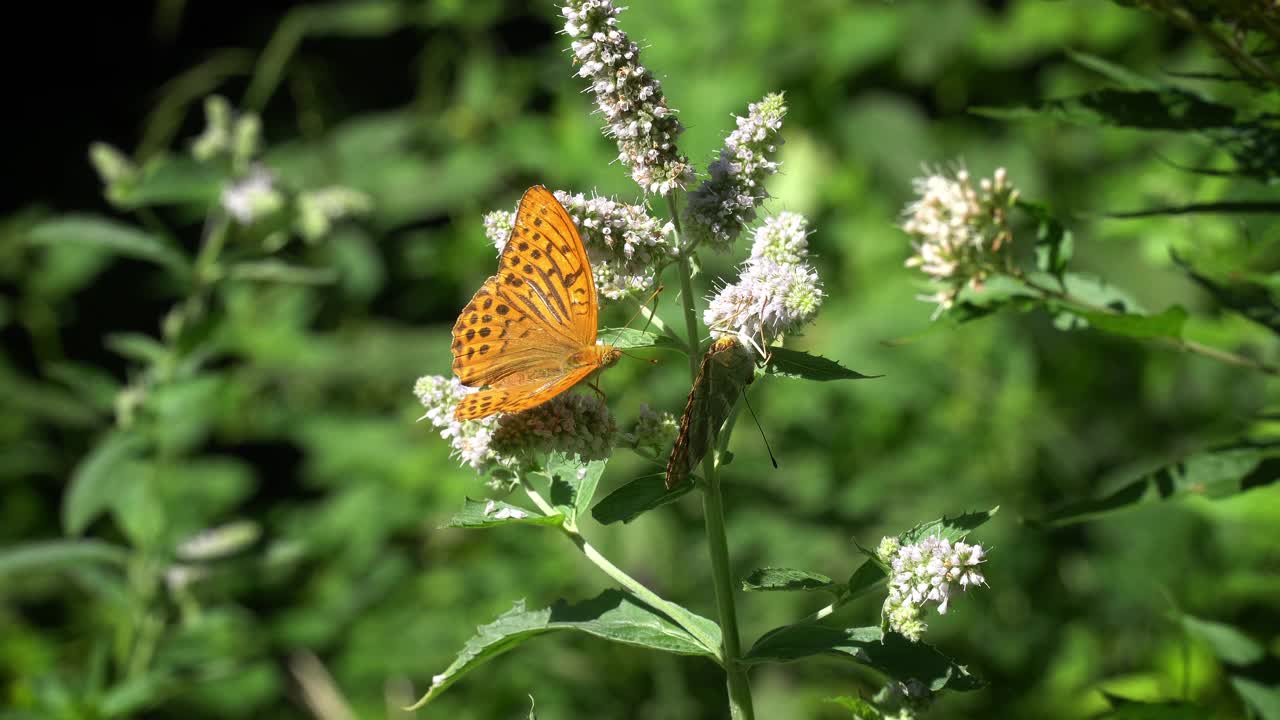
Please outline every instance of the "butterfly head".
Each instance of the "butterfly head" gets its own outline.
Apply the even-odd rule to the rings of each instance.
[[[599,346],[600,354],[599,364],[603,368],[608,368],[616,364],[623,352],[610,345]]]

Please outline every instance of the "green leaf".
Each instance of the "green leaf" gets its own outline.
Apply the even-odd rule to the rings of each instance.
[[[410,710],[421,708],[466,674],[480,665],[536,636],[549,632],[569,630],[582,632],[611,641],[677,654],[713,657],[698,641],[663,615],[621,591],[608,590],[591,600],[572,605],[560,601],[548,609],[528,611],[522,601],[492,623],[477,628],[477,634],[466,644],[453,663],[442,673],[434,677],[431,689]]]
[[[822,574],[796,569],[767,567],[755,570],[741,582],[744,591],[811,591],[818,590],[835,591],[838,585],[830,578]]]
[[[944,312],[942,316],[956,326],[986,317],[1006,307],[1031,308],[1038,302],[1038,296],[1026,286],[1014,279],[1003,275],[998,275],[990,278],[978,289],[968,286],[962,289],[957,301],[953,306]],[[1051,274],[1042,273],[1045,283],[1054,284],[1055,280]]]
[[[181,685],[169,672],[155,671],[125,680],[103,694],[97,708],[104,718],[126,717],[134,717],[164,700],[168,696],[180,689]]]
[[[1227,663],[1237,665],[1247,665],[1260,661],[1266,654],[1266,650],[1261,644],[1236,628],[1227,624],[1206,620],[1184,614],[1179,617],[1179,622],[1188,635],[1201,641],[1210,647],[1218,658]]]
[[[592,500],[600,479],[608,462],[607,458],[588,461],[584,463],[578,456],[555,452],[549,456],[544,470],[539,473],[547,478],[550,483],[551,500],[567,517],[575,518],[586,511]]]
[[[617,488],[594,506],[591,512],[597,522],[606,525],[618,522],[629,523],[645,512],[673,502],[693,490],[695,485],[692,478],[669,491],[665,487],[665,473],[657,473],[637,478]]]
[[[1120,313],[1136,314],[1140,315],[1145,314],[1145,310],[1131,294],[1117,286],[1095,276],[1078,273],[1067,273],[1063,277],[1066,287],[1066,292],[1070,295],[1092,305],[1105,307]]]
[[[1112,706],[1113,710],[1098,717],[1112,720],[1201,720],[1209,715],[1205,708],[1181,702],[1159,703],[1142,702],[1123,698],[1104,692],[1103,695]]]
[[[1105,89],[1077,96],[1041,102],[1030,106],[1003,108],[974,108],[976,114],[1003,120],[1049,119],[1085,126],[1185,132],[1196,133],[1230,155],[1237,162],[1237,174],[1267,180],[1277,176],[1277,168],[1272,160],[1280,151],[1280,131],[1273,118],[1266,116],[1250,117],[1229,106],[1208,101],[1176,88],[1134,90]]]
[[[898,681],[917,679],[933,691],[945,690],[975,690],[982,685],[964,666],[959,665],[926,643],[914,643],[896,634],[886,634],[877,626],[844,629],[808,623],[779,627],[767,633],[758,640],[742,660],[748,664],[796,661],[816,656],[835,656],[870,667]]]
[[[944,517],[940,519],[918,525],[900,535],[899,540],[901,544],[912,544],[917,543],[926,538],[935,536],[953,542],[964,539],[970,532],[986,523],[999,509],[999,505],[990,510],[968,513],[953,517]]]
[[[99,249],[121,256],[142,260],[165,266],[185,277],[190,269],[188,260],[182,253],[154,235],[131,225],[106,218],[87,214],[69,214],[41,222],[30,229],[27,236],[31,244],[47,246],[58,246],[77,245]]]
[[[354,2],[312,5],[299,8],[299,15],[302,19],[309,35],[325,35],[355,37],[381,37],[389,34],[400,28],[413,15],[407,14],[399,4],[380,0],[361,0]]]
[[[96,540],[82,539],[27,542],[0,549],[0,579],[8,579],[17,574],[35,572],[45,572],[66,567],[90,564],[124,565],[128,558],[128,549]]]
[[[1103,58],[1088,53],[1067,49],[1066,54],[1071,60],[1084,67],[1094,71],[1111,80],[1132,89],[1145,89],[1156,90],[1168,87],[1135,72],[1123,66],[1111,62]]]
[[[1049,514],[1038,522],[1046,525],[1061,526],[1087,521],[1144,504],[1160,502],[1190,495],[1198,495],[1210,498],[1222,498],[1259,485],[1275,482],[1280,475],[1280,447],[1234,446],[1195,454],[1177,462],[1144,474],[1102,497],[1069,504]]]
[[[1089,312],[1074,312],[1074,314],[1085,319],[1090,325],[1099,330],[1114,334],[1137,338],[1154,338],[1158,337],[1181,338],[1183,330],[1188,314],[1182,307],[1174,305],[1158,315],[1112,314]]]
[[[854,572],[846,583],[848,593],[845,597],[845,601],[851,600],[874,588],[887,579],[887,573],[878,560],[873,558],[865,561]]]
[[[230,180],[221,169],[209,164],[201,163],[185,155],[161,154],[146,162],[139,176],[126,182],[112,184],[108,190],[109,199],[119,208],[134,209],[153,206],[184,205],[206,208],[219,200],[224,186]]]
[[[1227,283],[1218,281],[1200,273],[1175,253],[1171,253],[1172,260],[1193,280],[1223,306],[1268,329],[1273,333],[1280,334],[1280,304],[1267,287],[1256,283],[1242,282]]]
[[[881,375],[868,376],[848,369],[831,359],[777,346],[768,347],[770,357],[765,369],[766,374],[787,378],[826,381],[852,379],[868,379],[882,377]]]
[[[269,260],[239,262],[231,265],[228,271],[228,278],[238,280],[307,285],[323,285],[333,283],[338,279],[335,269],[294,265],[276,260]]]
[[[1280,720],[1280,686],[1267,686],[1257,681],[1241,676],[1233,676],[1230,680],[1233,687],[1248,707],[1252,708],[1262,720]]]
[[[1073,254],[1074,246],[1073,235],[1052,213],[1046,205],[1018,199],[1015,207],[1026,212],[1037,224],[1037,231],[1035,249],[1038,269],[1055,277],[1061,279]]]
[[[850,711],[857,720],[878,720],[882,717],[882,713],[870,703],[862,698],[846,696],[824,698],[824,702],[837,705],[845,709]]]
[[[159,365],[167,361],[171,350],[153,337],[139,333],[113,333],[106,336],[105,345],[111,350],[122,357],[132,360],[146,366]]]
[[[124,484],[127,480],[122,470],[141,455],[147,447],[147,442],[139,436],[123,432],[110,433],[82,460],[73,473],[69,486],[64,495],[62,513],[64,532],[74,535],[80,534],[102,513],[113,507],[124,489]]]
[[[660,349],[676,350],[688,354],[684,344],[665,334],[656,332],[631,328],[604,328],[598,332],[597,337],[599,341],[611,345],[617,349],[628,349],[654,347]]]
[[[485,528],[498,526],[519,524],[557,526],[564,522],[564,515],[547,516],[526,510],[502,501],[490,500],[484,501],[467,498],[462,509],[450,519],[444,528]]]

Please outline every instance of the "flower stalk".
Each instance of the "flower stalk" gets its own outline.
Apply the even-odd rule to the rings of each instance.
[[[717,648],[716,639],[705,632],[696,622],[692,622],[689,613],[679,606],[664,599],[616,566],[587,541],[578,529],[573,518],[566,518],[558,529],[588,560],[642,601],[664,613],[711,651]],[[518,473],[518,482],[532,502],[544,515],[551,516],[561,514],[532,486],[525,473]]]
[[[703,492],[704,521],[713,575],[713,580],[722,638],[721,655],[727,678],[727,687],[731,718],[735,720],[754,720],[754,711],[746,668],[740,663],[741,651],[734,595],[734,584],[729,561],[723,501],[718,475],[718,458],[709,453],[703,459],[703,482],[700,486]],[[696,382],[700,363],[701,335],[699,331],[692,284],[692,268],[689,258],[682,254],[677,265],[680,282],[682,307],[686,325],[690,364],[691,382]],[[681,233],[678,210],[673,193],[669,193],[667,199],[679,246]],[[721,439],[727,444],[727,433]]]

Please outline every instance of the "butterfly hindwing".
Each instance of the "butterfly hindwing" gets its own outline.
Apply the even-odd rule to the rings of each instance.
[[[718,439],[720,430],[736,403],[739,393],[754,380],[755,367],[752,354],[734,338],[722,338],[714,342],[702,359],[698,375],[692,386],[680,421],[678,434],[666,469],[666,487],[671,489],[684,482]]]

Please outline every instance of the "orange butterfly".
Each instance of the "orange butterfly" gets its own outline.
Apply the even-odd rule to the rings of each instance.
[[[452,333],[453,372],[465,386],[488,388],[466,396],[455,409],[455,419],[466,420],[526,410],[541,404],[566,391],[594,371],[614,364],[621,353],[609,345],[596,345],[598,302],[591,269],[583,242],[567,211],[544,186],[535,186],[526,191],[519,204],[510,237],[500,255],[498,273],[486,280],[459,316]]]

